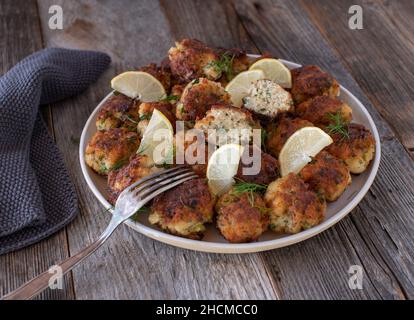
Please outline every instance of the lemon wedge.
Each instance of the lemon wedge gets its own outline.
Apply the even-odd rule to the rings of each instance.
[[[137,153],[143,155],[147,155],[156,165],[167,164],[173,164],[174,149],[173,145],[174,133],[172,125],[168,119],[158,109],[154,109],[152,116],[145,130],[139,147]]]
[[[226,144],[217,149],[212,155],[209,160],[208,163],[206,175],[208,180],[208,184],[211,192],[216,195],[220,195],[224,193],[230,189],[234,183],[234,176],[236,175],[239,165],[240,159],[242,155],[244,148],[243,146],[235,144]]]
[[[237,107],[241,107],[243,103],[242,99],[248,95],[250,90],[251,85],[257,81],[265,78],[264,72],[260,70],[247,70],[249,71],[242,72],[235,77],[224,89],[230,94],[233,105]]]
[[[121,74],[115,77],[111,81],[111,88],[133,99],[138,99],[144,102],[148,102],[157,101],[163,99],[166,95],[165,89],[161,83],[154,77],[148,73],[140,71],[129,71]]]
[[[329,135],[319,128],[315,127],[305,127],[295,132],[292,136],[291,135],[284,145],[279,155],[279,159],[281,175],[285,176],[291,172],[298,173],[305,165],[311,161],[311,157],[316,156],[320,151],[333,142],[332,138]]]
[[[257,61],[250,66],[249,70],[261,70],[265,73],[265,78],[271,80],[275,82],[284,88],[291,88],[292,86],[291,72],[284,64],[277,59],[266,58]]]

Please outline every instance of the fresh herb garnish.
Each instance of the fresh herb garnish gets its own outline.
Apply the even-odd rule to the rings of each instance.
[[[347,124],[343,119],[341,114],[342,113],[338,112],[335,114],[329,113],[327,114],[329,118],[334,122],[326,127],[328,129],[330,134],[336,134],[336,133],[342,136],[341,140],[342,139],[349,139],[348,125]]]
[[[233,65],[234,55],[230,55],[228,52],[224,52],[221,56],[219,60],[215,60],[210,62],[207,66],[210,67],[214,68],[217,72],[225,74],[228,81],[232,80],[234,76],[233,71]]]
[[[191,84],[198,84],[199,83],[199,79],[197,79],[199,78],[192,80]]]
[[[164,99],[160,100],[163,101],[167,102],[174,101],[178,100],[178,96],[174,95],[167,95]]]
[[[241,180],[236,178],[238,181],[233,187],[233,194],[237,195],[241,195],[242,194],[247,193],[248,199],[252,207],[254,207],[254,203],[255,197],[254,193],[257,193],[262,194],[266,191],[267,187],[267,185],[258,184],[245,182]]]
[[[121,120],[124,121],[128,120],[129,121],[135,124],[138,124],[138,121],[135,120],[130,117],[129,115],[125,114],[121,116]]]
[[[150,120],[151,118],[151,114],[144,114],[140,116],[140,121],[146,120]]]

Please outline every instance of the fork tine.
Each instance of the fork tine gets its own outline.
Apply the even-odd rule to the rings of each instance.
[[[184,167],[180,166],[182,167],[176,167],[169,169],[156,172],[145,177],[137,181],[122,191],[125,192],[129,192],[133,189],[142,184],[148,181],[148,180],[152,180],[154,178],[160,177],[163,175],[172,173],[175,171],[185,170],[189,170],[189,168],[188,167]]]
[[[184,169],[182,170],[177,170],[169,173],[165,175],[161,175],[154,178],[148,181],[147,181],[133,189],[130,192],[135,194],[144,190],[157,184],[162,183],[167,180],[184,173],[194,173],[192,170],[188,169]]]
[[[151,200],[160,194],[168,190],[177,186],[182,183],[198,177],[197,175],[195,175],[188,177],[184,178],[172,183],[165,186],[160,189],[156,190],[156,191],[149,195],[145,198],[139,201],[144,205]]]
[[[145,188],[145,190],[142,190],[141,187],[133,190],[135,196],[139,197],[142,199],[156,190],[160,187],[164,185],[169,184],[177,180],[188,177],[193,176],[199,177],[192,171],[191,172],[187,172],[176,176],[171,177],[171,178],[160,181],[152,186],[148,188]]]

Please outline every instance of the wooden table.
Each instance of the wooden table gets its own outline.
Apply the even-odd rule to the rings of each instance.
[[[106,51],[113,59],[112,66],[87,92],[77,97],[43,109],[50,126],[50,130],[63,154],[79,196],[80,214],[74,222],[46,240],[22,250],[0,257],[0,296],[12,290],[65,257],[76,252],[99,235],[109,221],[109,217],[89,190],[82,176],[78,158],[78,140],[85,122],[93,109],[109,90],[109,80],[119,72],[162,59],[175,39],[194,37],[215,46],[240,47],[252,53],[268,51],[279,57],[303,64],[317,64],[329,71],[364,103],[373,117],[380,133],[382,146],[382,159],[377,178],[365,198],[353,212],[335,226],[310,240],[285,248],[257,254],[235,255],[206,254],[179,249],[151,240],[122,225],[104,247],[65,277],[64,290],[49,290],[40,295],[41,299],[305,299],[414,299],[414,58],[414,2],[410,0],[396,1],[349,0],[343,1],[306,0],[298,1],[237,0],[233,1],[131,1],[2,0],[0,4],[0,69],[3,73],[25,56],[44,47],[58,46]],[[363,7],[363,30],[348,29],[349,7],[356,2]],[[351,290],[348,285],[350,265],[361,265],[364,271],[363,290]],[[62,5],[64,24],[63,30],[51,30],[48,26],[50,15],[47,10],[54,4]]]

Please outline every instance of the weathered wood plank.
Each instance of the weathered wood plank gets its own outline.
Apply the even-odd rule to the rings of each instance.
[[[36,1],[0,1],[0,74],[4,73],[20,60],[37,50],[42,49],[42,40]],[[6,294],[47,269],[52,265],[65,258],[68,254],[66,231],[63,230],[39,243],[13,253],[7,254],[0,256],[0,296]],[[69,275],[64,282],[64,290],[49,290],[44,292],[39,298],[44,299],[69,299],[74,297],[71,275]],[[49,127],[51,129],[49,114],[49,108],[44,108],[43,113],[48,121]]]
[[[108,82],[115,74],[130,67],[160,60],[173,42],[168,25],[156,1],[142,1],[138,4],[134,1],[95,3],[91,5],[89,1],[39,1],[46,46],[61,45],[82,49],[103,50],[110,54],[115,62],[102,78],[86,92],[78,97],[59,104],[53,108],[54,127],[57,143],[64,152],[66,163],[75,182],[81,203],[81,216],[68,227],[70,250],[72,254],[97,237],[109,221],[109,217],[95,199],[83,179],[80,168],[76,140],[80,135],[84,124],[93,109],[109,90]],[[76,297],[80,299],[154,299],[158,298],[171,299],[225,299],[256,298],[275,299],[276,295],[271,285],[261,256],[257,254],[240,256],[230,255],[203,254],[174,248],[149,239],[125,227],[120,227],[104,247],[73,271]],[[47,29],[47,8],[51,3],[63,5],[65,26],[63,31],[52,31]]]
[[[414,118],[414,75],[412,71],[414,67],[414,62],[412,58],[414,54],[414,2],[409,0],[395,1],[340,1],[336,2],[328,1],[301,1],[318,29],[335,49],[345,63],[348,69],[374,105],[388,122],[403,144],[410,151],[414,151],[414,136],[413,132]],[[348,28],[348,8],[354,4],[359,4],[363,10],[363,30],[352,30]],[[333,19],[337,23],[332,23]]]
[[[305,64],[317,64],[333,73],[338,80],[360,98],[369,110],[380,132],[382,143],[382,161],[378,175],[370,191],[358,207],[349,217],[330,230],[316,238],[299,245],[265,254],[270,264],[277,266],[273,269],[276,275],[285,275],[284,296],[290,297],[307,298],[329,297],[346,298],[352,295],[344,282],[348,278],[345,274],[350,262],[363,265],[370,287],[357,294],[365,297],[400,298],[412,298],[414,294],[414,261],[413,238],[414,214],[413,210],[414,196],[414,187],[412,183],[414,176],[413,162],[390,128],[363,93],[354,80],[345,70],[338,57],[318,31],[298,1],[236,1],[235,7],[247,31],[261,50],[267,50],[283,58]],[[342,271],[335,276],[323,271],[335,265]],[[336,255],[337,250],[347,250],[353,259],[343,259],[348,256],[343,253]],[[359,59],[349,51],[349,59]],[[339,241],[332,239],[336,232]],[[306,252],[312,252],[304,259]]]

